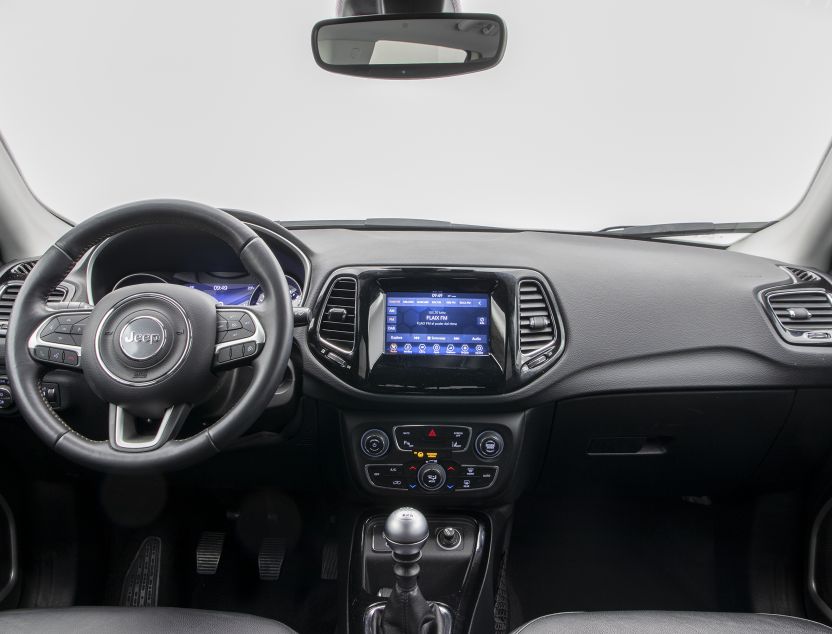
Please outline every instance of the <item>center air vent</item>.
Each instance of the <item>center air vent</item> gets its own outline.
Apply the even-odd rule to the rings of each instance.
[[[554,314],[546,294],[541,284],[535,280],[522,280],[519,284],[519,300],[518,304],[519,324],[519,344],[520,352],[524,355],[530,355],[554,343],[557,337],[557,327]]]
[[[340,276],[333,281],[321,313],[318,334],[321,341],[342,352],[349,354],[354,350],[356,338],[356,330],[357,282],[355,278],[347,276]]]
[[[828,294],[821,290],[795,290],[769,293],[766,298],[769,306],[778,324],[782,327],[782,331],[788,340],[798,343],[832,343],[832,303]]]

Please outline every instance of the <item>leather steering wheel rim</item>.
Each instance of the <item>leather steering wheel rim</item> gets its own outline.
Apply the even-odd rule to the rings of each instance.
[[[21,414],[39,438],[58,453],[75,462],[92,469],[111,472],[156,471],[183,468],[213,456],[248,429],[265,409],[285,374],[292,348],[293,314],[283,270],[267,244],[248,226],[227,213],[203,204],[180,200],[149,200],[119,206],[94,216],[71,229],[47,251],[29,275],[16,300],[7,337],[8,374]],[[30,337],[54,312],[47,307],[47,296],[74,268],[87,251],[109,237],[131,229],[151,225],[165,225],[191,228],[212,234],[230,246],[239,257],[245,269],[260,283],[269,301],[261,307],[247,307],[259,320],[265,335],[259,354],[252,362],[252,382],[239,400],[214,424],[192,436],[181,440],[172,439],[151,451],[120,451],[110,442],[89,439],[70,427],[49,404],[42,394],[40,384],[46,369],[31,353]]]

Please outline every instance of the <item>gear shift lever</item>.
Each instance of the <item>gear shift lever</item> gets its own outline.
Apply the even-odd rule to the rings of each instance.
[[[388,599],[381,618],[380,630],[381,634],[443,634],[442,620],[437,613],[436,608],[425,600],[418,586],[418,577],[420,569],[421,550],[429,536],[429,528],[425,516],[415,508],[403,507],[393,512],[387,519],[384,529],[384,537],[391,550],[394,563],[395,588]]]

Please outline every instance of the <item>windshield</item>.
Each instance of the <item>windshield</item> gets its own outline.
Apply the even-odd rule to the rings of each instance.
[[[144,198],[175,197],[255,211],[279,220],[393,218],[422,218],[481,225],[568,230],[599,230],[609,226],[685,222],[746,222],[774,220],[789,211],[804,193],[832,135],[832,36],[832,8],[822,0],[462,0],[463,11],[499,13],[509,30],[504,61],[492,70],[460,77],[407,81],[368,80],[326,73],[315,65],[309,37],[314,22],[335,16],[336,0],[188,1],[0,0],[0,128],[33,192],[58,213],[77,221],[113,205]]]

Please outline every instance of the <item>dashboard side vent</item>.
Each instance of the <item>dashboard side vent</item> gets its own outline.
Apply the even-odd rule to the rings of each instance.
[[[321,313],[318,334],[321,341],[342,352],[349,354],[353,351],[356,342],[357,282],[355,278],[350,276],[340,276],[333,281],[331,285]]]
[[[788,331],[807,331],[832,330],[832,303],[828,294],[821,290],[797,290],[771,293],[767,297],[768,304],[780,325]]]
[[[529,355],[554,343],[557,336],[555,317],[545,291],[540,283],[535,280],[521,280],[518,288],[519,344],[520,352],[525,355]]]
[[[820,276],[813,272],[802,268],[790,266],[781,267],[788,272],[798,283],[809,283],[818,282],[821,280]]]
[[[11,283],[0,288],[0,337],[5,337],[8,330],[9,319],[11,314],[14,303],[20,291],[22,284],[16,283]]]
[[[67,292],[66,288],[59,286],[51,291],[48,296],[47,303],[59,303],[64,301],[67,296]]]
[[[11,268],[9,272],[10,274],[19,276],[24,277],[28,275],[34,268],[37,262],[35,259],[30,261],[25,261],[18,264]]]

